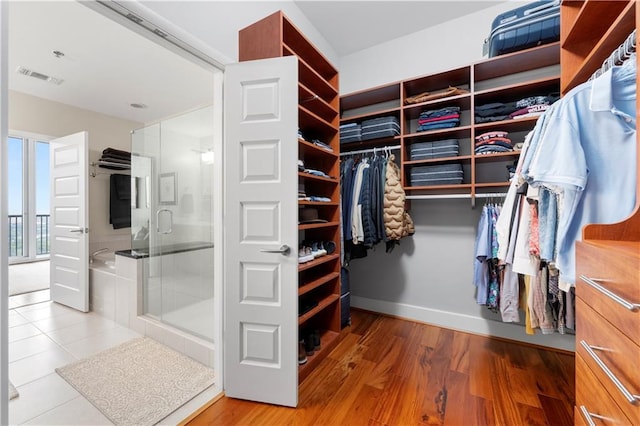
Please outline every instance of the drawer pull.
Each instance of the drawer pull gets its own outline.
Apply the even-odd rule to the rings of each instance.
[[[612,420],[608,418],[597,414],[591,413],[588,410],[585,406],[581,405],[580,410],[585,420],[589,426],[596,426],[596,423],[592,420],[595,418],[604,421],[610,421]]]
[[[587,277],[583,275],[580,275],[580,279],[603,294],[610,298],[630,311],[635,312],[640,309],[640,304],[635,304],[628,301],[604,287],[598,283],[594,280]]]
[[[590,357],[594,360],[609,379],[613,382],[616,387],[623,395],[628,402],[635,405],[640,402],[640,396],[633,394],[628,390],[608,367],[599,357],[594,350],[607,350],[607,349],[590,345],[585,341],[581,339],[580,343],[586,351]]]

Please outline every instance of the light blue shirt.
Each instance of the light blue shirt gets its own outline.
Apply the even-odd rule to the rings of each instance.
[[[546,118],[546,127],[537,144],[537,148],[525,178],[532,184],[544,185],[561,194],[559,201],[559,216],[557,226],[557,263],[562,283],[575,285],[575,242],[581,239],[583,226],[592,223],[613,223],[625,219],[632,211],[635,205],[636,183],[636,72],[635,57],[619,67],[614,67],[598,78],[575,88],[559,101],[552,114]]]

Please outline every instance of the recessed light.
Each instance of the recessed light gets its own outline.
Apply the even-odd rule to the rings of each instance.
[[[141,109],[147,108],[147,105],[146,105],[142,103],[131,103],[130,106],[134,108]]]

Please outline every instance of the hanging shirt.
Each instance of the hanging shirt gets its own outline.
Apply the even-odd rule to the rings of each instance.
[[[619,67],[614,67],[598,78],[574,88],[558,103],[552,116],[547,118],[546,130],[538,142],[536,154],[531,163],[527,178],[531,183],[543,185],[561,194],[559,206],[560,213],[557,227],[557,266],[560,271],[561,288],[565,290],[575,283],[575,241],[580,240],[583,226],[592,223],[612,223],[625,219],[635,207],[636,181],[636,69],[635,58],[631,58]]]

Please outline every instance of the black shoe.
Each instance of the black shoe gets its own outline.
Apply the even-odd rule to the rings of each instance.
[[[298,364],[301,365],[306,363],[307,361],[306,353],[305,348],[305,344],[304,340],[300,340],[299,345]]]
[[[304,340],[306,355],[310,356],[314,354],[314,349],[315,347],[312,333],[307,333],[309,334],[305,334]]]
[[[320,331],[316,329],[311,334],[314,345],[314,349],[317,351],[320,350],[321,346]]]

